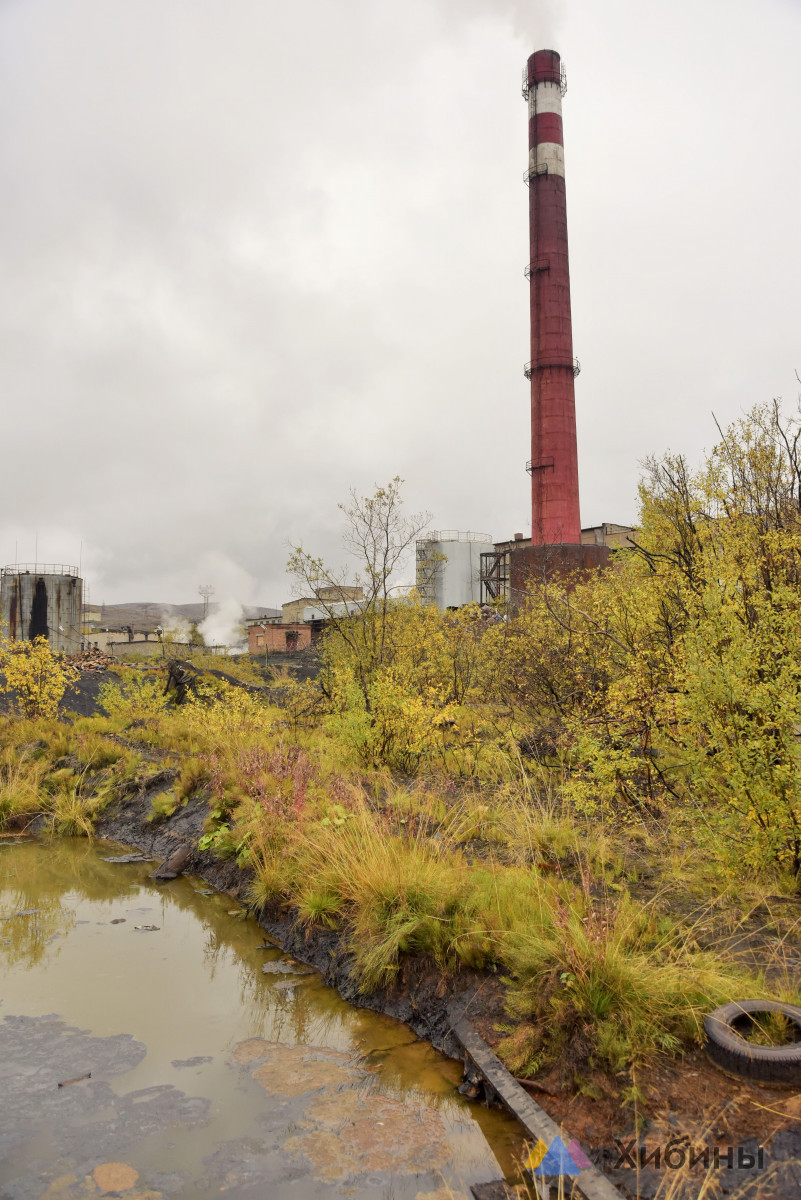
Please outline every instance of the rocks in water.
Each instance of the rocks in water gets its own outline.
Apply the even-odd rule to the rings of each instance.
[[[117,918],[110,920],[110,924],[114,925],[122,923],[126,923],[126,918]]]
[[[316,973],[313,968],[308,968],[299,963],[294,960],[289,959],[267,962],[261,967],[264,974],[294,975],[299,976],[312,974]]]
[[[134,927],[135,931],[159,931],[160,927],[150,924],[144,925],[135,925]]]
[[[181,1060],[172,1060],[170,1065],[174,1068],[178,1069],[191,1068],[197,1067],[213,1061],[213,1056],[196,1055],[187,1059]]]
[[[263,973],[268,974],[294,974],[294,969],[292,963],[274,961],[263,964],[262,969]]]
[[[175,878],[182,872],[189,860],[194,848],[191,843],[187,843],[174,851],[172,855],[165,859],[155,871],[151,873],[150,878],[158,880],[170,880]]]

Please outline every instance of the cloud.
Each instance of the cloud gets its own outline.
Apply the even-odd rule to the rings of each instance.
[[[527,292],[521,270],[527,258],[526,117],[518,82],[528,52],[558,38],[570,73],[565,126],[576,352],[585,367],[577,385],[584,522],[633,517],[638,458],[669,443],[693,451],[712,439],[709,408],[724,421],[754,401],[794,388],[797,336],[793,313],[800,267],[794,198],[799,194],[797,12],[772,0],[761,6],[676,3],[667,23],[629,0],[533,5],[472,0],[411,0],[402,13],[386,0],[309,1],[283,6],[258,0],[136,0],[29,0],[0,6],[0,187],[5,211],[0,233],[0,386],[4,400],[0,558],[42,537],[54,561],[71,560],[83,541],[93,599],[194,601],[205,554],[213,549],[252,577],[252,600],[272,606],[287,598],[286,540],[334,557],[339,554],[339,500],[401,474],[410,510],[433,509],[436,527],[487,528],[500,539],[528,522]],[[771,117],[744,101],[741,82],[754,44],[771,43]]]

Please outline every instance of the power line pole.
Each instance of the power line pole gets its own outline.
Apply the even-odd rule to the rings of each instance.
[[[198,586],[198,592],[203,598],[203,616],[202,620],[205,621],[208,615],[209,599],[213,595],[215,590],[213,585],[207,584]]]

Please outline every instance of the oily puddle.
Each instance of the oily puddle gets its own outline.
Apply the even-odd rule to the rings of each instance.
[[[373,1200],[463,1200],[473,1183],[514,1176],[523,1151],[520,1128],[503,1114],[468,1104],[455,1092],[461,1067],[444,1058],[395,1021],[348,1005],[314,973],[265,943],[263,933],[235,902],[189,877],[158,885],[147,878],[152,862],[106,862],[126,848],[69,839],[0,845],[0,1198],[70,1200],[76,1197],[122,1195],[136,1200],[213,1195],[305,1200],[338,1194]]]

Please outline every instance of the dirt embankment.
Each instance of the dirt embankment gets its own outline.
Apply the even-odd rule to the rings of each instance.
[[[338,932],[300,926],[292,914],[276,911],[259,914],[259,925],[291,955],[316,969],[350,1003],[396,1017],[439,1050],[452,1057],[461,1057],[450,1028],[466,1015],[489,1042],[498,1040],[493,1027],[504,1018],[503,988],[496,976],[464,969],[451,976],[444,976],[428,963],[410,959],[402,967],[393,986],[370,993],[361,993],[353,976],[352,961]],[[103,813],[97,824],[97,835],[129,844],[163,861],[185,846],[192,850],[181,871],[199,876],[214,887],[244,902],[250,875],[232,860],[222,860],[196,848],[209,810],[204,798],[194,798],[168,819],[158,823],[148,822],[153,796],[172,787],[174,771],[163,771],[149,780],[147,789],[117,802]]]
[[[685,1188],[665,1177],[665,1167],[635,1172],[620,1168],[620,1144],[639,1145],[648,1153],[678,1137],[690,1144],[719,1148],[723,1157],[731,1146],[767,1145],[766,1171],[744,1176],[741,1171],[719,1172],[720,1194],[756,1200],[787,1200],[801,1190],[801,1094],[735,1079],[716,1068],[699,1049],[679,1060],[662,1059],[648,1074],[651,1100],[639,1114],[617,1094],[601,1089],[561,1087],[559,1064],[540,1082],[542,1090],[534,1095],[553,1119],[578,1139],[624,1194],[654,1197],[672,1181],[676,1200],[697,1195],[690,1180]],[[406,958],[392,986],[366,994],[359,991],[345,941],[338,932],[301,926],[291,912],[272,911],[257,915],[261,927],[290,954],[317,969],[347,1002],[395,1017],[448,1056],[462,1056],[451,1029],[465,1015],[490,1044],[498,1042],[497,1026],[505,1019],[503,986],[497,976],[465,969],[445,976],[430,962]],[[195,797],[165,821],[149,822],[152,797],[171,788],[177,772],[167,769],[150,778],[145,789],[116,802],[98,821],[97,834],[133,846],[161,861],[181,850],[189,852],[180,869],[245,902],[250,875],[232,860],[222,860],[196,847],[209,811],[205,797]]]

